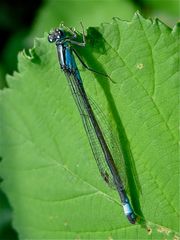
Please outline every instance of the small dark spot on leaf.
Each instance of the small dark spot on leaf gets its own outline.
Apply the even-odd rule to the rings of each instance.
[[[151,235],[152,233],[152,228],[148,227],[147,228],[148,235]]]

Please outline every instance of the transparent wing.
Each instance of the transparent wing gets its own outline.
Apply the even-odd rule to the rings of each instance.
[[[90,98],[88,98],[93,111],[96,117],[96,119],[99,125],[103,132],[103,135],[112,155],[114,161],[119,174],[123,182],[124,187],[128,188],[127,187],[127,181],[125,163],[124,158],[121,150],[120,145],[118,138],[118,137],[113,131],[112,127],[109,123],[104,113],[103,112],[93,99],[89,97]]]
[[[88,113],[81,94],[80,93],[80,88],[81,80],[80,80],[73,75],[68,73],[65,73],[73,95],[75,101],[80,113],[83,123],[84,127],[86,131],[91,148],[98,167],[101,175],[105,181],[111,188],[116,189],[113,179],[113,177],[107,164],[100,144],[95,131],[92,123]],[[111,130],[109,125],[103,113],[94,101],[90,98],[88,98],[88,100],[93,111],[99,126],[100,126],[102,132],[106,142],[109,148],[117,168],[119,174],[123,181],[124,185],[126,181],[126,175],[124,169],[124,163],[123,156],[117,143],[117,138],[114,137]]]

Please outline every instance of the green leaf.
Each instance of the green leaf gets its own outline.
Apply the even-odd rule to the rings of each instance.
[[[178,234],[179,199],[178,190],[178,153],[177,149],[178,137],[177,131],[178,119],[178,52],[178,24],[172,31],[159,21],[145,20],[137,13],[131,22],[115,19],[109,24],[103,24],[98,28],[88,28],[87,45],[85,49],[77,49],[88,65],[101,72],[105,72],[111,77],[112,81],[84,69],[78,64],[87,93],[98,103],[119,138],[128,170],[127,174],[130,197],[135,211],[143,221],[131,226],[124,216],[117,192],[109,189],[100,176],[87,139],[79,114],[72,97],[65,77],[58,64],[55,46],[47,42],[47,34],[44,38],[36,40],[34,49],[30,51],[28,56],[23,53],[19,54],[19,72],[8,78],[9,89],[1,90],[1,128],[0,150],[3,160],[0,166],[0,174],[4,180],[2,186],[9,199],[14,211],[14,219],[13,224],[21,239],[169,239],[175,238]]]

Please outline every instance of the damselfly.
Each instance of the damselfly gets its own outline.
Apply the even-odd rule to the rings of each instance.
[[[77,52],[72,46],[75,45],[82,47],[86,46],[84,30],[82,25],[83,33],[83,41],[81,42],[77,41],[77,32],[73,29],[65,27],[62,24],[61,27],[56,29],[49,33],[48,38],[49,43],[55,43],[56,45],[58,56],[60,66],[65,75],[67,79],[73,96],[80,113],[91,147],[93,153],[99,169],[102,176],[105,181],[108,182],[112,179],[112,181],[118,192],[123,206],[124,212],[128,219],[130,223],[134,224],[136,221],[136,216],[134,213],[127,195],[122,178],[119,173],[117,169],[116,165],[109,147],[107,143],[102,129],[94,113],[92,105],[85,91],[81,77],[75,61],[74,54],[75,54],[85,68],[98,74],[106,75],[94,70],[88,67],[82,60]],[[107,171],[105,170],[104,165],[106,165]]]

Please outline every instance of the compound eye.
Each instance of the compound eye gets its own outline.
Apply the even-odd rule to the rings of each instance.
[[[56,40],[54,34],[49,34],[48,36],[48,40],[51,44],[52,43]]]
[[[55,42],[61,39],[64,35],[64,33],[61,29],[57,28],[55,30],[50,32],[48,36],[48,41],[51,43]]]
[[[55,30],[55,34],[59,34],[59,29],[57,27]]]

